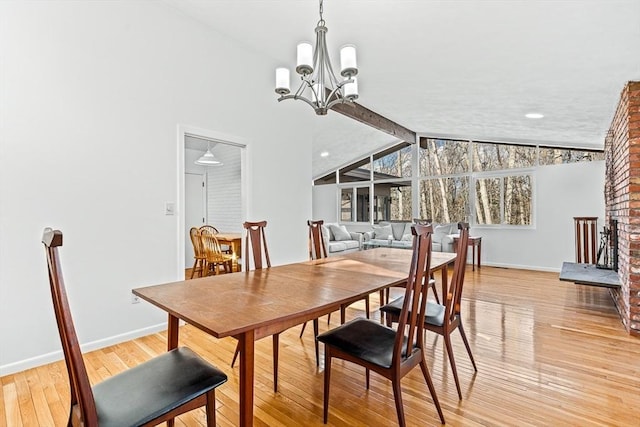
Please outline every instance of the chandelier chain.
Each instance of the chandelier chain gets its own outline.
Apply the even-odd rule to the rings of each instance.
[[[319,13],[320,19],[319,24],[320,26],[320,23],[324,24],[323,13],[323,0],[319,0]]]

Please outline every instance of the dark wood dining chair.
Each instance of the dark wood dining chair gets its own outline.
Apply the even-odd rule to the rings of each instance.
[[[322,232],[323,220],[314,221],[308,220],[307,222],[309,230],[309,252],[311,260],[325,258],[328,256],[326,250],[324,238]],[[354,302],[347,304],[343,304],[340,308],[341,324],[345,323],[346,319],[346,308]],[[365,302],[365,308],[366,318],[370,318],[370,299],[368,295],[363,299]],[[330,323],[330,318],[331,314],[330,312],[327,318],[327,323]]]
[[[205,275],[216,274],[220,274],[220,267],[223,267],[225,273],[231,273],[233,270],[233,256],[223,252],[221,247],[215,235],[204,232],[200,235],[206,262],[206,266]]]
[[[458,249],[455,261],[453,274],[447,295],[443,296],[445,300],[443,304],[428,302],[424,319],[424,328],[443,336],[448,357],[454,378],[459,399],[463,399],[462,396],[452,347],[451,334],[458,328],[475,372],[477,368],[463,327],[461,315],[461,301],[467,257],[467,246],[469,234],[469,223],[459,223],[460,236],[458,242]],[[384,306],[380,310],[385,313],[389,327],[393,322],[398,322],[403,301],[402,297]]]
[[[326,258],[327,257],[327,253],[325,244],[321,229],[324,222],[323,220],[314,221],[308,220],[307,223],[309,231],[309,256],[311,260]],[[319,319],[317,318],[313,320],[314,341],[315,349],[316,365],[319,366],[319,345],[316,339],[319,331]],[[307,324],[307,322],[305,322],[302,327],[299,338],[302,338],[304,332]]]
[[[42,241],[45,247],[53,306],[63,350],[70,386],[70,406],[68,426],[102,427],[147,426],[156,425],[166,421],[168,426],[174,426],[174,417],[205,405],[208,427],[215,426],[215,389],[228,380],[224,373],[201,358],[189,348],[183,347],[175,349],[91,386],[75,330],[68,301],[59,258],[58,248],[62,246],[63,236],[60,231],[47,228],[43,234]]]
[[[243,225],[246,230],[245,245],[245,271],[250,271],[250,259],[253,259],[254,269],[270,268],[271,266],[266,239],[264,230],[268,221],[260,221],[258,222],[244,222]],[[277,392],[278,382],[279,335],[280,333],[272,334],[273,348],[273,358],[274,392]],[[238,342],[231,365],[233,368],[240,352],[240,345]],[[248,257],[251,250],[252,258]]]
[[[206,258],[203,247],[202,243],[201,234],[200,230],[196,227],[192,227],[190,230],[190,238],[192,243],[194,254],[194,264],[192,268],[190,279],[193,279],[195,273],[198,273],[198,277],[202,277],[206,269]]]
[[[332,359],[337,358],[366,367],[366,387],[369,388],[369,371],[371,370],[386,378],[391,380],[399,426],[406,426],[401,393],[401,379],[419,364],[441,421],[444,425],[445,421],[425,359],[424,346],[423,320],[425,311],[427,287],[422,286],[424,274],[430,270],[431,252],[431,228],[415,224],[412,228],[413,242],[413,253],[409,271],[404,300],[399,317],[399,324],[396,330],[369,319],[357,318],[318,336],[318,340],[325,344],[324,399],[323,415],[325,424],[328,419],[328,409]]]

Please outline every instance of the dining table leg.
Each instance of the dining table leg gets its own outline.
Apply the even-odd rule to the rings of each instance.
[[[240,376],[239,393],[240,409],[239,407],[240,426],[245,427],[249,427],[253,425],[253,411],[254,389],[254,331],[250,330],[238,336],[240,348]]]
[[[179,318],[169,314],[168,317],[168,338],[167,336],[168,352],[178,347],[179,329]]]

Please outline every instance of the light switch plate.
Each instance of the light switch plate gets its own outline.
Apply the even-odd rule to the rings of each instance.
[[[165,215],[170,216],[176,215],[175,214],[175,203],[173,202],[165,202]]]

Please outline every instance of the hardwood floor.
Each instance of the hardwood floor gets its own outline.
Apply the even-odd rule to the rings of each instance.
[[[640,426],[640,340],[625,333],[607,289],[577,285],[557,280],[559,274],[485,267],[472,273],[470,265],[466,277],[463,306],[464,323],[478,368],[475,376],[459,335],[454,333],[454,352],[464,398],[459,402],[441,338],[427,333],[427,343],[432,346],[427,359],[447,423],[452,426],[506,425],[529,426],[551,425],[602,426]],[[322,426],[323,371],[315,366],[312,333],[308,330],[300,341],[299,326],[280,335],[279,393],[272,392],[271,339],[264,339],[256,343],[255,426]],[[64,364],[59,362],[0,378],[0,426],[62,426],[66,424],[69,394]],[[334,360],[329,413],[329,426],[392,426],[397,424],[390,382],[372,374],[370,391],[364,387],[364,369]],[[218,426],[235,426],[238,419],[238,367],[231,369],[230,364],[236,344],[234,339],[217,340],[188,325],[181,329],[181,344],[186,345],[228,373],[229,382],[217,389]],[[91,382],[97,382],[164,351],[166,347],[166,334],[159,333],[85,354]],[[407,423],[412,426],[437,425],[439,421],[420,371],[416,369],[401,382]],[[177,419],[176,426],[205,426],[204,411],[196,410]],[[353,305],[346,314],[350,317],[361,315],[365,307]],[[332,316],[332,327],[337,325],[340,316]],[[328,329],[326,321],[320,320],[321,330]]]

